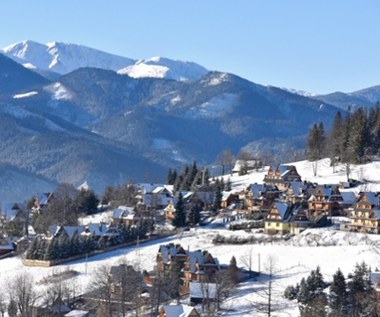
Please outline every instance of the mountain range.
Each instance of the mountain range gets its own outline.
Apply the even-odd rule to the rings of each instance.
[[[45,45],[30,41],[25,41],[5,47],[0,53],[0,121],[3,128],[0,132],[1,163],[5,166],[0,171],[9,169],[7,186],[20,194],[20,199],[61,182],[69,182],[77,186],[87,181],[90,187],[101,193],[106,186],[132,181],[163,181],[169,167],[179,168],[195,159],[199,165],[210,165],[225,148],[236,154],[242,149],[255,153],[261,153],[286,159],[284,155],[303,148],[306,134],[313,123],[323,121],[328,129],[337,110],[345,111],[349,98],[358,98],[372,104],[379,94],[379,87],[370,88],[359,93],[346,94],[340,98],[330,96],[305,96],[283,89],[254,83],[233,74],[211,71],[193,62],[176,61],[160,57],[138,60],[117,56],[79,45],[52,42]],[[30,187],[20,190],[19,181],[23,176]],[[2,188],[0,182],[0,200],[10,196]],[[35,176],[35,183],[29,180]]]

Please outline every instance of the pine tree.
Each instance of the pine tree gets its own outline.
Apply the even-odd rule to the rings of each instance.
[[[188,217],[188,221],[189,225],[193,226],[197,225],[200,221],[200,211],[197,205],[193,205],[190,210]]]
[[[340,112],[337,112],[335,117],[334,120],[331,132],[329,136],[329,153],[331,161],[331,165],[335,166],[336,163],[341,160],[341,158],[343,154],[343,149],[342,144],[344,140],[344,131],[343,120],[342,116]]]
[[[239,269],[237,266],[237,262],[235,256],[232,256],[228,269],[228,274],[230,281],[234,284],[238,284],[240,279],[240,276]]]
[[[213,206],[214,211],[216,211],[220,209],[221,207],[221,201],[223,196],[222,195],[222,190],[224,186],[219,180],[218,178],[215,183],[214,199]]]
[[[344,275],[343,274],[339,268],[335,274],[334,274],[332,283],[330,287],[330,300],[329,304],[330,310],[329,317],[343,317],[347,316],[347,303],[348,305],[347,298],[348,294],[347,291],[347,287]]]
[[[183,227],[185,224],[186,220],[186,216],[184,206],[183,196],[181,192],[179,192],[178,199],[175,207],[176,209],[175,216],[173,220],[173,225],[177,227]]]
[[[314,124],[309,133],[307,143],[307,157],[309,161],[313,162],[313,171],[315,177],[317,175],[318,163],[318,162],[322,157],[323,153],[325,149],[325,135],[323,123],[322,122],[317,125],[318,124]]]
[[[350,161],[357,164],[364,163],[366,160],[366,156],[368,153],[368,145],[369,135],[368,131],[367,120],[365,112],[363,108],[358,108],[352,116],[351,132],[348,144],[348,151],[350,157]]]
[[[369,280],[370,271],[369,267],[363,262],[362,264],[358,264],[355,266],[354,275],[353,273],[352,278],[348,283],[348,310],[349,316],[360,316],[371,307],[371,302],[374,298],[374,291],[371,285],[370,278]],[[367,316],[366,314],[362,316]]]
[[[300,313],[301,317],[321,317],[326,316],[326,311],[327,299],[324,290],[326,284],[324,281],[319,266],[317,269],[312,271],[306,280],[302,278],[299,293],[297,298],[299,305]]]

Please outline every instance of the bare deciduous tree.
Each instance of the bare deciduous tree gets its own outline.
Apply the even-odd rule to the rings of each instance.
[[[5,294],[2,292],[0,292],[0,311],[1,317],[5,317],[4,316],[7,309],[7,305],[5,297]]]
[[[31,308],[37,298],[37,295],[34,289],[33,285],[33,277],[29,274],[23,273],[15,277],[15,279],[11,281],[11,285],[9,287],[9,292],[10,292],[9,296],[11,300],[14,300],[20,313],[21,317],[31,317]]]
[[[112,317],[112,283],[109,275],[110,271],[110,265],[103,265],[97,269],[93,274],[89,283],[88,288],[91,297],[92,297],[98,301],[98,305],[102,310],[103,316]]]
[[[252,278],[253,276],[253,265],[254,261],[253,256],[254,256],[253,251],[253,247],[251,246],[240,258],[240,262],[246,267],[249,273],[249,277]]]

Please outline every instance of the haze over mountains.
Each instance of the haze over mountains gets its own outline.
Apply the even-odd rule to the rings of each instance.
[[[321,120],[329,127],[338,108],[346,108],[348,97],[334,99],[330,95],[314,97],[304,96],[274,87],[258,85],[232,74],[212,71],[192,62],[176,61],[161,57],[137,61],[78,45],[53,42],[46,45],[30,41],[26,41],[6,47],[1,52],[10,58],[0,55],[0,110],[2,163],[12,167],[19,178],[34,175],[36,179],[45,181],[33,182],[28,178],[29,189],[22,188],[23,197],[45,190],[59,182],[70,182],[77,186],[87,181],[90,187],[100,192],[107,186],[130,181],[163,181],[169,167],[178,167],[195,159],[199,165],[212,163],[220,152],[228,147],[235,154],[243,148],[256,152],[265,151],[270,154],[283,154],[302,147],[310,125]],[[379,96],[379,86],[360,93],[348,94],[349,98],[361,98],[369,103]],[[12,187],[14,176],[9,176],[8,187]],[[0,200],[4,197],[0,183]],[[15,185],[15,193],[20,191],[19,185]]]

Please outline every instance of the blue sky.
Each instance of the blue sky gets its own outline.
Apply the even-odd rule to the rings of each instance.
[[[257,83],[308,91],[314,93],[326,93],[336,91],[348,92],[380,84],[380,0],[321,0],[317,1],[297,0],[190,0],[186,1],[176,0],[75,0],[53,1],[46,0],[22,1],[0,1],[0,47],[27,39],[45,43],[49,41],[60,41],[81,44],[116,54],[138,59],[159,56],[196,62],[209,69],[231,72]]]

